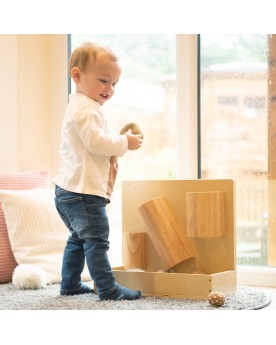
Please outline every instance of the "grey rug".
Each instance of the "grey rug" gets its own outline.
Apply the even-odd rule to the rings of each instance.
[[[261,290],[255,288],[244,286],[238,286],[236,294],[226,296],[225,304],[221,307],[214,307],[209,304],[207,300],[197,300],[183,299],[164,297],[142,297],[141,299],[132,301],[99,301],[97,295],[93,294],[78,295],[72,296],[59,296],[59,284],[49,285],[44,289],[36,290],[19,290],[12,284],[0,284],[0,310],[210,310],[214,309],[221,310],[241,310],[248,309],[254,310],[263,308],[270,304],[271,300],[269,296]]]

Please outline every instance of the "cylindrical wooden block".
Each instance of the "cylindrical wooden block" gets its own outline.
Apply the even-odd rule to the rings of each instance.
[[[148,226],[148,235],[156,249],[165,266],[164,268],[168,269],[189,258],[194,256],[191,248],[184,234],[184,230],[177,221],[165,198],[160,197],[151,200],[142,205],[138,208],[141,215]]]
[[[123,264],[125,269],[135,268],[139,268],[142,269],[146,268],[146,253],[145,249],[146,233],[144,232],[139,232],[141,233],[135,232],[124,232],[123,235]]]
[[[187,227],[187,233],[188,237],[202,238],[206,238],[221,237],[225,236],[225,214],[224,193],[221,191],[212,191],[208,192],[188,192],[186,195],[186,205]]]

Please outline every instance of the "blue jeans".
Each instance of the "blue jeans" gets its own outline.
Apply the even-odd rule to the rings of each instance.
[[[75,193],[68,191],[56,186],[55,195],[56,193],[55,201],[57,210],[70,232],[70,234],[64,252],[62,267],[62,272],[61,291],[72,291],[81,287],[81,275],[84,267],[85,257],[91,277],[96,285],[100,299],[112,294],[118,287],[114,278],[107,254],[109,247],[109,224],[106,212],[106,206],[109,201],[99,196]]]

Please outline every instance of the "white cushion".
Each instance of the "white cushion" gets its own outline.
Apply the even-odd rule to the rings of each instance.
[[[0,174],[0,189],[9,190],[22,190],[42,188],[49,188],[50,182],[50,175],[48,170],[37,170],[33,171],[30,171],[7,173]],[[13,276],[13,272],[17,265],[13,254],[11,249],[10,242],[8,236],[8,232],[2,208],[1,201],[0,203],[0,283],[7,283],[11,281]]]
[[[61,280],[61,272],[63,252],[69,233],[69,231],[62,221],[56,209],[54,201],[54,189],[33,189],[20,191],[0,190],[0,202],[1,200],[7,226],[10,243],[15,258],[18,264],[30,264],[38,266],[43,270],[47,278],[47,284],[54,283],[59,283]],[[90,280],[87,268],[82,277],[83,280]]]

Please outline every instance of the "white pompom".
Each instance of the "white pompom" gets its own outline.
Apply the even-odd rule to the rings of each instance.
[[[15,269],[13,273],[12,282],[18,289],[38,289],[45,288],[47,283],[47,278],[43,270],[38,266],[26,264],[19,264]]]

